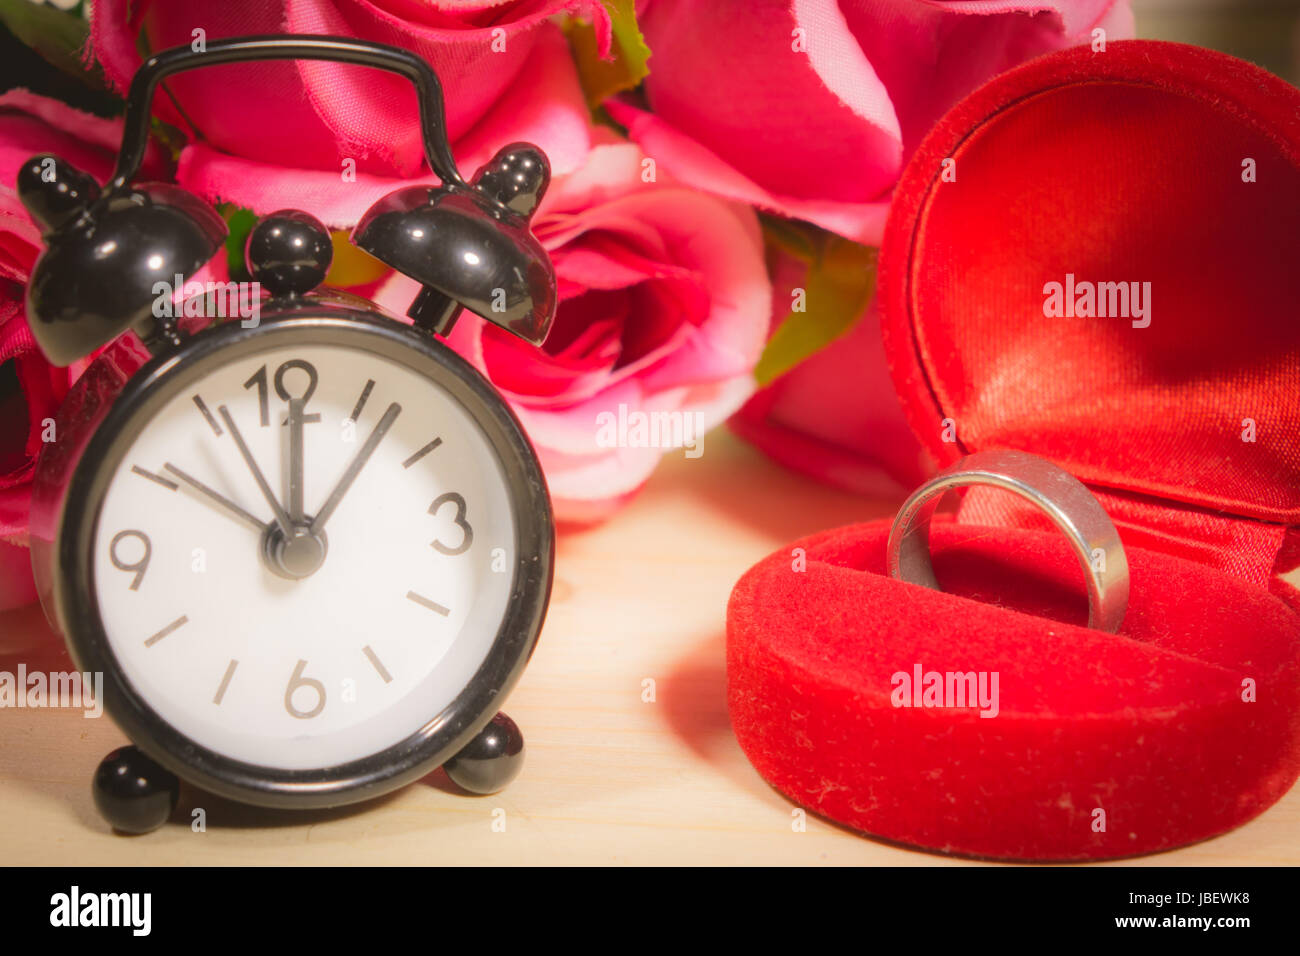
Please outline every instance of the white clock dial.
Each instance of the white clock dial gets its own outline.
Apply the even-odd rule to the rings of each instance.
[[[491,446],[466,410],[446,390],[403,365],[367,351],[333,345],[278,347],[214,367],[167,402],[129,443],[107,487],[96,524],[93,565],[94,590],[108,643],[129,682],[159,716],[191,740],[221,755],[261,766],[295,770],[331,767],[376,753],[409,737],[455,698],[485,659],[507,610],[515,564],[516,518],[506,477]],[[241,441],[267,483],[263,490],[240,449]]]

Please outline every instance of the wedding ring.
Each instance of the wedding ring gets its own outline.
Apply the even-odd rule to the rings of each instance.
[[[918,488],[904,503],[892,525],[887,546],[887,568],[891,577],[940,591],[932,566],[929,541],[929,528],[933,513],[943,495],[953,489],[975,485],[990,485],[1018,494],[1043,511],[1065,535],[1083,567],[1089,599],[1088,627],[1111,633],[1117,632],[1124,619],[1129,598],[1130,578],[1126,555],[1116,529],[1097,499],[1077,478],[1042,457],[1016,450],[990,450],[966,456]]]

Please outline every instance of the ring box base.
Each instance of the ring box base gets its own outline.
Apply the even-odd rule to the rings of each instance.
[[[1300,595],[1277,577],[1300,561],[1300,331],[1295,253],[1300,227],[1300,91],[1257,68],[1221,54],[1177,44],[1133,41],[1052,53],[996,78],[953,108],[919,146],[896,190],[880,262],[879,307],[892,375],[913,429],[941,467],[984,448],[1014,448],[1047,457],[1090,486],[1119,528],[1133,576],[1129,611],[1118,635],[1087,629],[1083,574],[1066,541],[1039,515],[994,489],[968,493],[956,523],[935,522],[932,538],[939,593],[885,575],[886,522],[836,529],[790,545],[756,565],[738,583],[728,606],[728,705],[738,740],[759,773],[791,799],[833,820],[888,840],[946,852],[1017,860],[1084,860],[1152,853],[1210,837],[1242,824],[1280,798],[1300,775]],[[966,674],[988,693],[997,674],[997,706],[953,706]],[[932,672],[945,681],[934,706],[903,684],[927,683]]]

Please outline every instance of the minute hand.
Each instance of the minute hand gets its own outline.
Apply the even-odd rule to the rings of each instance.
[[[318,534],[337,507],[402,410],[398,403],[391,403],[345,471],[322,507],[311,522],[310,529],[311,534]]]

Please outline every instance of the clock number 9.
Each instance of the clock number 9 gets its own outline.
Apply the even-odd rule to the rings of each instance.
[[[439,510],[444,504],[452,503],[457,507],[454,522],[462,531],[462,537],[460,543],[455,547],[450,547],[435,539],[431,546],[443,555],[454,556],[465,553],[471,546],[473,539],[473,529],[466,519],[467,505],[462,495],[452,492],[448,492],[437,497],[430,507],[428,513],[435,516]]]
[[[287,711],[291,716],[301,719],[310,719],[320,714],[324,707],[326,698],[324,685],[317,679],[302,677],[307,661],[299,660],[288,683],[284,698],[284,704]],[[309,710],[302,710],[296,707],[293,702],[294,693],[303,686],[315,692],[317,699],[315,706]]]
[[[274,387],[277,394],[283,401],[288,402],[292,398],[301,398],[304,407],[316,390],[319,375],[313,365],[303,360],[293,359],[280,364],[274,375]],[[267,366],[263,364],[244,384],[245,389],[257,387],[258,395],[261,427],[269,427],[269,379]],[[285,384],[285,376],[287,372],[295,369],[303,371],[308,377],[308,382],[301,396],[291,395]]]
[[[151,557],[151,543],[149,537],[143,532],[136,530],[126,530],[116,534],[112,539],[109,550],[111,563],[118,569],[129,573],[134,571],[135,575],[128,589],[137,591],[148,567]],[[129,563],[123,560],[118,553],[118,546],[124,539],[130,537],[138,538],[143,547],[141,557],[136,561]]]

